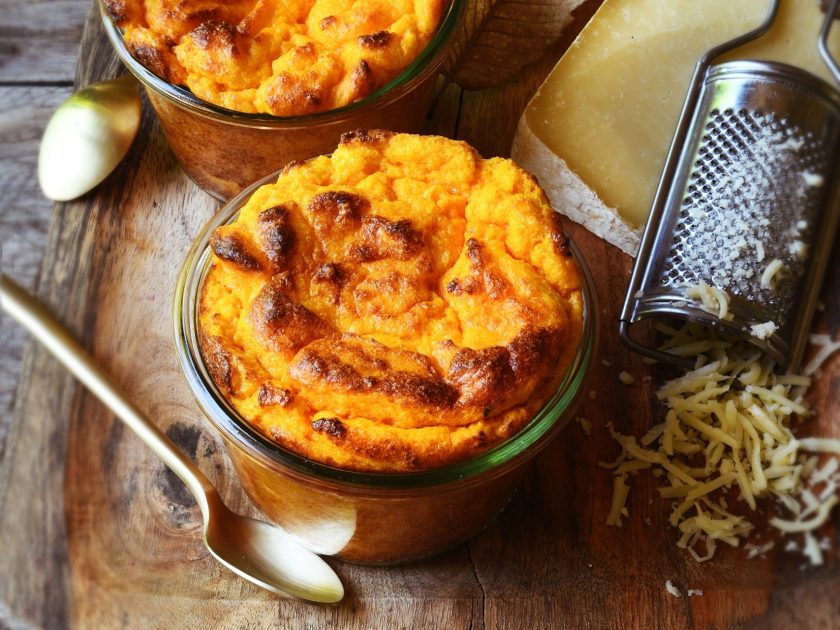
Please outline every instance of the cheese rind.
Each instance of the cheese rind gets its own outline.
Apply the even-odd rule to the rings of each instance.
[[[633,256],[638,249],[643,228],[633,226],[623,219],[617,209],[606,206],[591,188],[567,166],[566,162],[535,136],[524,115],[520,120],[511,151],[512,159],[525,169],[535,175],[554,209],[574,221],[583,225],[593,233]]]

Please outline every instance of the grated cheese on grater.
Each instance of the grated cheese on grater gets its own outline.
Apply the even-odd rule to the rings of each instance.
[[[831,458],[822,467],[818,456],[806,456],[807,451],[829,455],[840,455],[840,438],[796,438],[790,428],[792,419],[809,415],[803,399],[811,378],[803,376],[775,374],[775,364],[749,343],[719,340],[705,328],[689,324],[678,330],[661,325],[657,328],[671,336],[664,348],[695,359],[695,369],[663,385],[656,393],[667,409],[665,420],[640,439],[610,431],[623,450],[615,462],[599,465],[613,470],[615,481],[607,524],[621,525],[621,516],[628,514],[625,505],[629,492],[628,477],[649,468],[666,483],[657,489],[662,497],[672,501],[670,524],[681,531],[677,546],[687,549],[698,562],[712,558],[719,542],[737,547],[755,528],[748,518],[731,512],[725,497],[734,497],[752,511],[758,508],[757,500],[772,498],[787,516],[770,518],[768,523],[782,534],[804,534],[802,551],[814,564],[822,562],[822,554],[812,532],[827,522],[832,509],[840,500],[840,464]],[[746,546],[750,557],[766,553],[773,544]]]
[[[821,175],[805,171],[804,170],[801,174],[806,186],[813,187],[820,187],[824,184],[824,179]]]
[[[760,295],[764,301],[785,304],[792,298],[792,288],[773,275],[784,271],[785,279],[796,278],[803,272],[809,229],[810,209],[819,194],[820,175],[812,169],[803,171],[797,166],[807,163],[813,140],[810,134],[769,113],[752,112],[746,115],[750,128],[748,145],[726,147],[726,156],[713,156],[714,148],[698,158],[687,195],[683,202],[680,219],[685,234],[674,240],[672,262],[682,270],[678,274],[690,283],[700,280],[743,297]],[[764,261],[772,261],[760,284],[756,283]],[[687,253],[690,271],[681,266],[682,255],[680,245]],[[708,139],[713,146],[716,131],[711,130]],[[785,203],[784,211],[780,213],[774,203]],[[693,288],[690,297],[702,297]],[[774,191],[773,200],[768,199],[768,191]],[[722,114],[713,121],[727,119]]]
[[[784,263],[779,259],[773,259],[765,268],[760,278],[760,285],[764,288],[773,288],[776,276],[784,270]]]

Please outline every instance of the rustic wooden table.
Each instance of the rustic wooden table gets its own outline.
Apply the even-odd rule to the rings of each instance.
[[[199,510],[178,480],[39,348],[24,350],[25,337],[4,318],[0,342],[0,627],[338,627],[342,628],[685,627],[840,627],[840,562],[835,550],[822,568],[800,570],[801,559],[779,552],[746,562],[742,551],[723,549],[713,562],[699,565],[674,547],[675,534],[667,525],[667,506],[656,498],[650,477],[634,479],[630,518],[623,529],[605,527],[612,478],[596,464],[616,454],[604,424],[612,420],[623,432],[644,433],[658,413],[646,375],[659,376],[618,344],[614,322],[630,269],[630,259],[576,226],[568,227],[593,269],[601,303],[602,349],[591,378],[598,400],[586,400],[581,413],[594,424],[589,437],[574,423],[538,460],[507,510],[476,539],[430,561],[403,567],[369,568],[333,562],[349,593],[338,607],[322,608],[270,596],[221,569],[201,547]],[[177,369],[171,333],[170,304],[177,269],[194,235],[218,205],[180,172],[146,103],[142,130],[125,163],[99,188],[79,201],[54,206],[42,199],[35,176],[38,139],[52,109],[77,86],[122,72],[104,37],[89,0],[3,1],[0,5],[0,223],[3,270],[31,288],[69,326],[125,390],[211,477],[233,509],[253,512],[235,480],[218,439],[193,402]],[[507,155],[516,122],[528,99],[569,42],[567,37],[515,80],[481,93],[448,88],[427,131],[465,139],[486,155]],[[812,404],[821,411],[816,430],[840,437],[840,361],[834,360],[812,392]],[[822,300],[828,305],[820,325],[835,334],[840,326],[840,258],[836,252]],[[683,588],[702,589],[703,596],[675,598],[664,590],[666,579]],[[616,373],[624,368],[638,377],[636,387],[619,386]],[[599,2],[591,0],[578,12],[577,29]],[[840,548],[838,514],[830,533]]]

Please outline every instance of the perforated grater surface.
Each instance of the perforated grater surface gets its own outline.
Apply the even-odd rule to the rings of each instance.
[[[774,62],[736,61],[711,65],[712,59],[766,33],[775,18],[779,2],[775,0],[764,23],[753,31],[712,50],[699,60],[642,239],[621,316],[620,336],[633,349],[656,359],[689,367],[683,359],[637,342],[630,334],[631,325],[643,319],[680,319],[705,325],[754,342],[784,367],[797,367],[805,347],[808,330],[840,213],[840,91],[802,69]],[[723,290],[730,296],[729,313],[724,320],[698,298],[687,297],[688,288],[702,283]],[[828,52],[826,43],[840,0],[832,0],[819,41],[820,51],[839,82],[840,68]]]

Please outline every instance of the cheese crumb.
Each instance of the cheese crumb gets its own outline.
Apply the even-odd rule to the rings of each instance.
[[[759,556],[763,556],[769,551],[773,549],[774,545],[774,541],[769,541],[761,546],[749,543],[744,546],[746,552],[747,550],[747,559],[751,559]]]
[[[804,181],[807,186],[812,187],[820,187],[824,184],[824,179],[821,175],[815,174],[804,170],[801,174]]]
[[[702,596],[704,594],[702,590],[698,589],[688,589],[687,593],[688,597],[698,596]]]
[[[776,323],[769,321],[768,322],[757,324],[751,326],[751,335],[762,340],[766,339],[774,334],[777,329]]]
[[[791,255],[800,260],[804,260],[807,256],[807,245],[800,240],[797,239],[791,243],[788,247],[788,251]]]
[[[667,580],[665,584],[666,591],[673,596],[678,598],[683,596],[681,592],[670,580]]]
[[[626,371],[621,371],[618,376],[619,380],[625,385],[631,385],[635,383],[635,379],[631,374]]]
[[[584,433],[588,436],[591,432],[591,423],[585,418],[580,416],[575,418],[576,423],[580,425]]]

